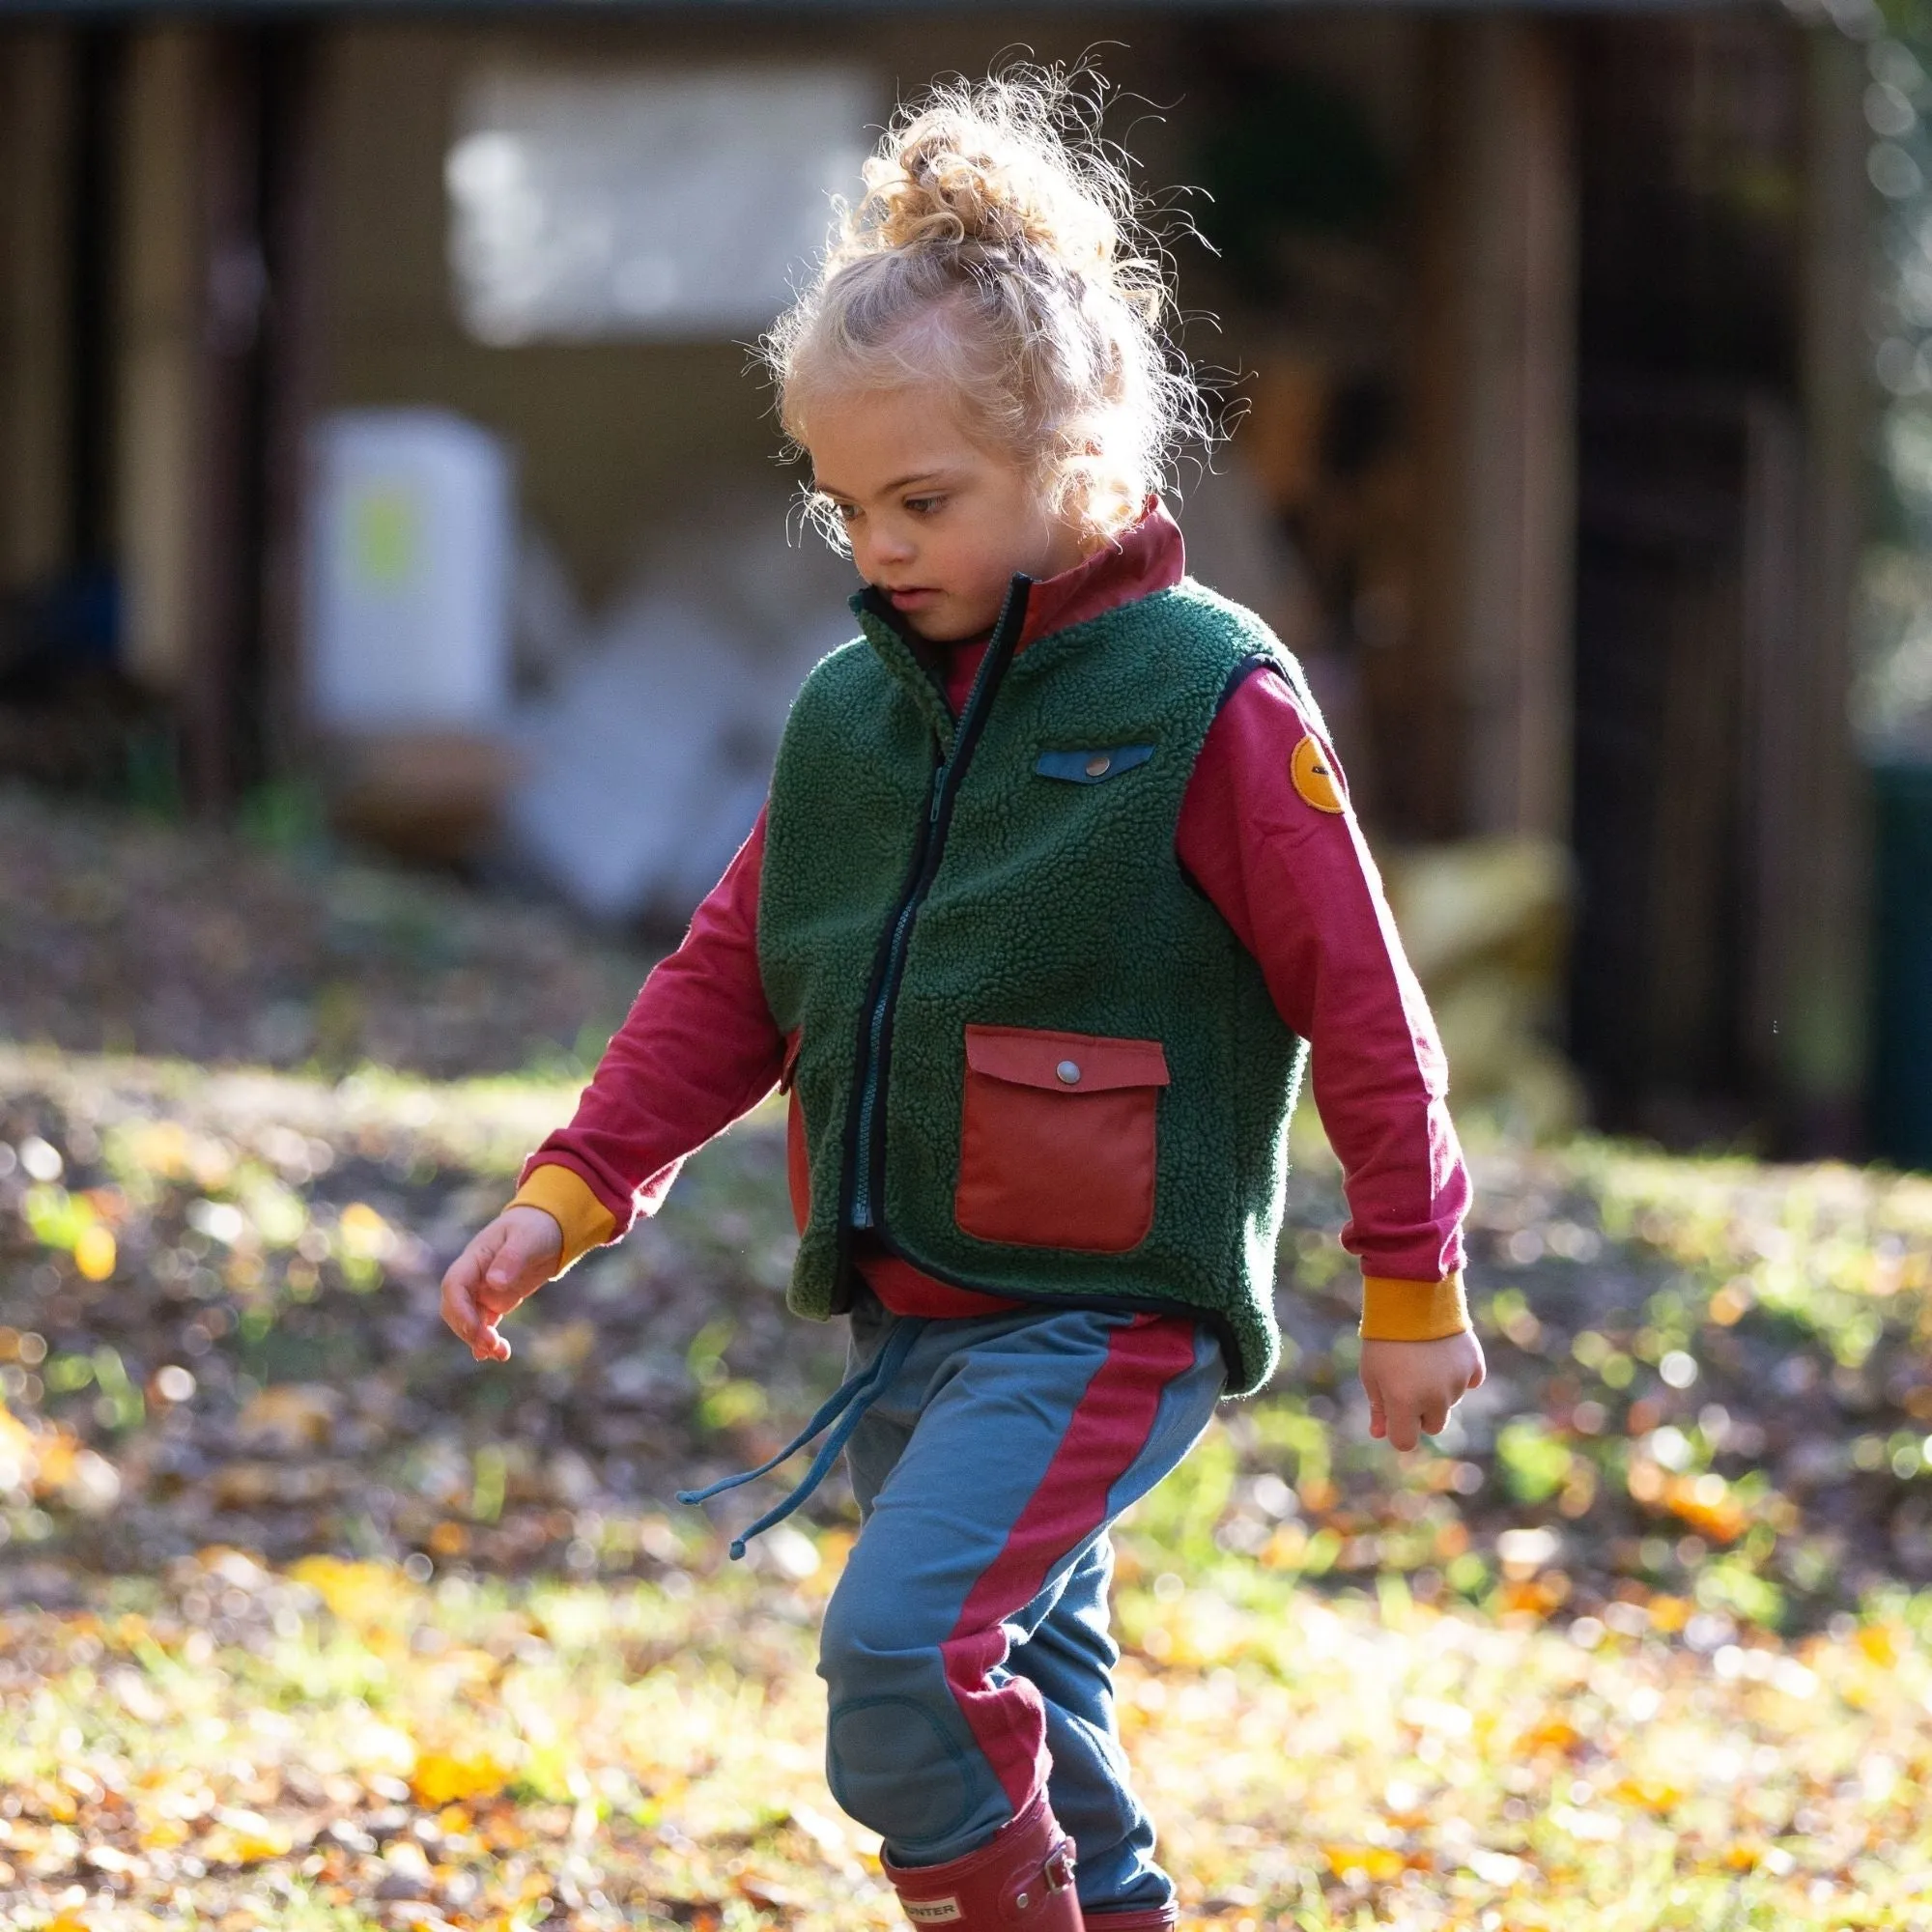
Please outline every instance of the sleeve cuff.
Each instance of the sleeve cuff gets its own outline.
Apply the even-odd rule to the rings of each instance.
[[[609,1241],[616,1232],[616,1219],[574,1170],[559,1164],[547,1163],[533,1168],[518,1189],[509,1206],[534,1208],[550,1214],[560,1227],[563,1243],[559,1273],[586,1252]]]
[[[1363,1309],[1359,1332],[1363,1339],[1421,1341],[1440,1339],[1471,1328],[1461,1270],[1437,1282],[1364,1275]]]

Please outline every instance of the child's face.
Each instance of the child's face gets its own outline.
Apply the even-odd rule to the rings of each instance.
[[[804,434],[818,491],[831,500],[846,530],[861,576],[886,594],[910,627],[932,642],[973,638],[994,624],[1013,572],[1045,579],[1072,566],[1085,552],[1078,527],[1050,515],[1023,467],[972,441],[961,427],[950,393],[936,385],[850,391],[824,397],[812,411]]]

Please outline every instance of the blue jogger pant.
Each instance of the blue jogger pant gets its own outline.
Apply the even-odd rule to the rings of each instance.
[[[1212,1333],[1186,1316],[1036,1309],[994,1317],[925,1321],[900,1340],[845,1449],[864,1522],[825,1618],[819,1669],[829,1688],[828,1776],[846,1812],[881,1834],[894,1861],[910,1866],[945,1862],[983,1844],[1045,1784],[1053,1812],[1077,1844],[1079,1895],[1086,1910],[1162,1905],[1173,1889],[1153,1857],[1153,1828],[1130,1788],[1114,1715],[1112,1672],[1119,1656],[1108,1631],[1109,1522],[1176,1465],[1206,1426],[1224,1382],[1224,1362]],[[853,1375],[878,1364],[899,1321],[864,1297],[852,1318]]]

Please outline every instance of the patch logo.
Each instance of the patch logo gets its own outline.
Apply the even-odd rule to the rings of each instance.
[[[1325,751],[1312,733],[1302,735],[1291,758],[1291,777],[1296,792],[1307,804],[1324,812],[1339,813],[1345,810],[1345,801],[1338,780],[1338,774]]]
[[[964,1915],[957,1898],[948,1897],[934,1900],[918,1900],[900,1899],[901,1908],[908,1919],[918,1924],[932,1924],[956,1922],[963,1919]]]

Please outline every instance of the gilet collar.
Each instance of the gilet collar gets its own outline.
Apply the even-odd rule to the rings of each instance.
[[[1151,494],[1140,519],[1069,569],[1035,583],[1028,600],[1026,618],[1016,648],[1021,650],[1039,638],[1085,623],[1125,604],[1175,586],[1185,572],[1182,532],[1159,497]]]

